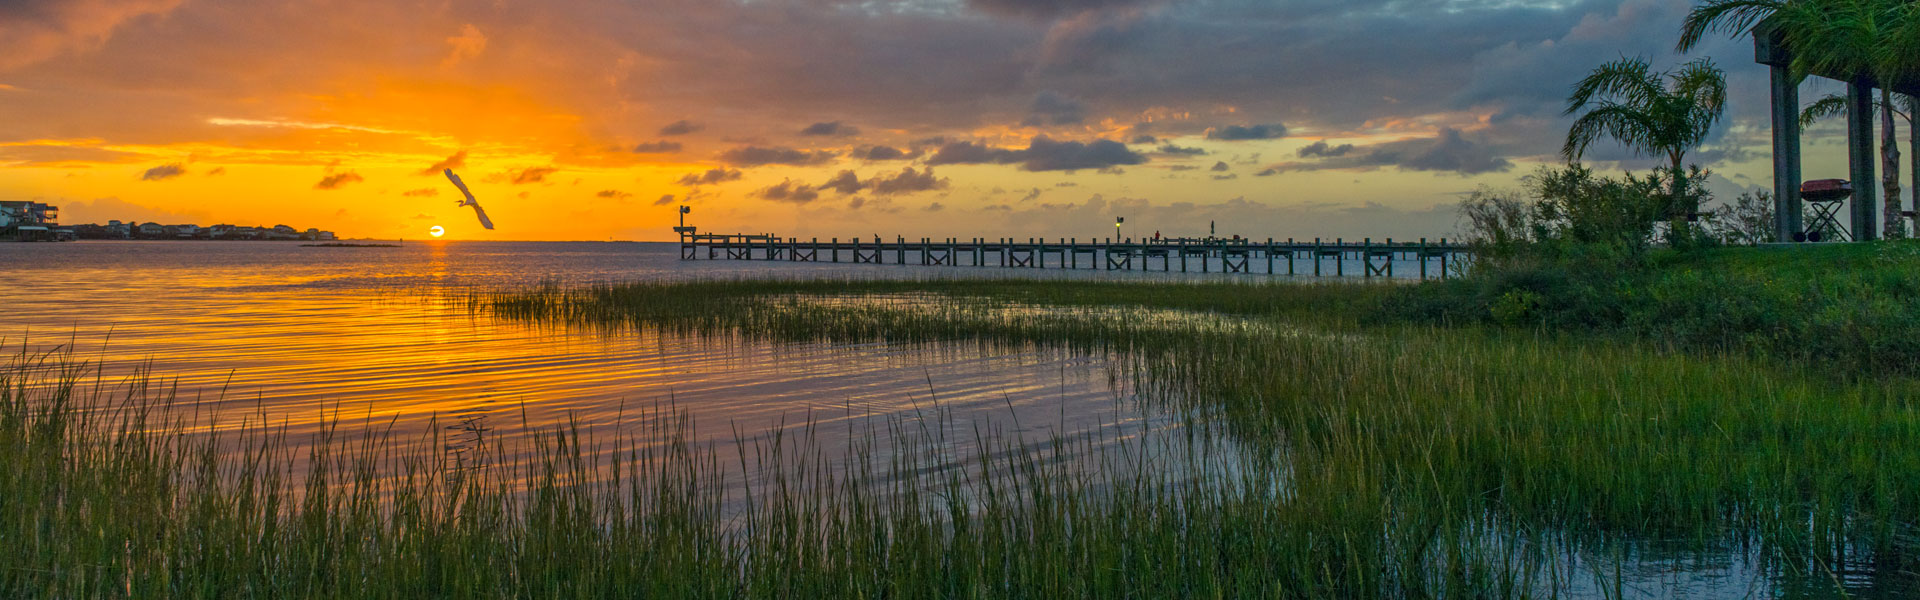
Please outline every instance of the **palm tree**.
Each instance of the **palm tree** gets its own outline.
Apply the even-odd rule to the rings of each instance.
[[[1685,153],[1701,145],[1724,111],[1726,95],[1724,73],[1708,59],[1698,59],[1668,72],[1653,72],[1645,59],[1624,58],[1599,66],[1577,85],[1568,100],[1567,115],[1591,107],[1572,125],[1562,152],[1570,160],[1578,160],[1590,145],[1603,138],[1614,138],[1637,155],[1668,158],[1673,174],[1668,212],[1676,217],[1697,212],[1697,200],[1688,196],[1684,161]]]

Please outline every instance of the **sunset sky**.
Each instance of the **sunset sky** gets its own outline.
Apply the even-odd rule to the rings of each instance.
[[[1131,235],[1199,235],[1215,220],[1223,233],[1260,237],[1438,237],[1456,234],[1455,202],[1478,186],[1507,187],[1556,156],[1570,119],[1561,115],[1568,88],[1596,64],[1622,56],[1646,56],[1662,69],[1689,59],[1671,52],[1688,0],[570,0],[424,1],[0,0],[0,199],[57,203],[65,224],[121,220],[319,227],[350,237],[420,237],[438,223],[456,240],[669,240],[678,203],[693,205],[690,223],[712,231],[814,236],[1111,236],[1114,216],[1127,216]],[[1768,185],[1765,73],[1746,40],[1715,40],[1702,49],[1729,72],[1733,103],[1714,143],[1695,153],[1721,199]],[[1816,128],[1807,148],[1807,177],[1845,177],[1838,125]],[[484,232],[437,169],[451,166],[465,178],[500,228]],[[1588,162],[1609,169],[1647,167],[1615,148],[1600,148]],[[1808,98],[1840,88],[1810,83]]]

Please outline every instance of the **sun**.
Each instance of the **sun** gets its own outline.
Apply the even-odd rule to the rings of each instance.
[[[430,227],[429,232],[431,236],[436,238],[441,237],[445,234],[445,230],[442,226],[437,225]]]

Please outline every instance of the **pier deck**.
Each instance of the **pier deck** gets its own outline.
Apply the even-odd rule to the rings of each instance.
[[[909,240],[901,236],[892,241],[859,238],[801,239],[762,234],[681,234],[681,260],[737,260],[1058,269],[1334,276],[1395,277],[1396,263],[1412,262],[1408,276],[1445,278],[1470,255],[1469,247],[1446,240],[1404,242],[1363,240],[1354,243],[1337,238],[1331,241],[1193,239],[1135,240],[1017,239],[954,238]]]

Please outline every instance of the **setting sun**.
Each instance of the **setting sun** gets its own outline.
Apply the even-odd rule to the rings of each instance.
[[[436,238],[441,237],[445,234],[445,230],[442,226],[436,225],[429,229],[430,235]]]

